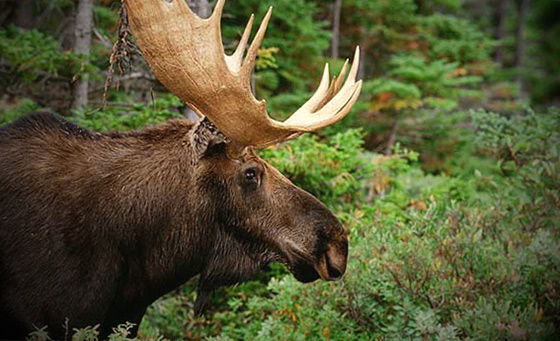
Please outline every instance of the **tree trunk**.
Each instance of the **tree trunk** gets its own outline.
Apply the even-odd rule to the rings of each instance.
[[[63,11],[66,18],[61,21],[55,35],[58,37],[58,41],[62,47],[65,51],[74,49],[75,42],[75,35],[76,9],[74,5],[73,7],[68,10]]]
[[[515,65],[518,71],[523,67],[525,58],[526,48],[525,31],[528,14],[529,10],[530,0],[520,0],[519,9],[519,17],[517,29],[516,44],[516,63]],[[520,86],[523,91],[523,86],[521,76],[517,75],[517,80]]]
[[[387,155],[391,155],[393,154],[393,150],[396,140],[397,136],[400,117],[401,116],[397,113],[395,116],[394,120],[389,137],[387,143],[385,151],[386,156]]]
[[[365,79],[366,72],[367,56],[367,52],[369,48],[369,43],[368,43],[365,38],[360,44],[360,62],[358,70],[358,79]],[[370,64],[370,74],[374,70]]]
[[[193,12],[197,14],[200,17],[205,19],[210,17],[211,13],[211,7],[208,0],[185,0]],[[182,115],[190,121],[195,122],[199,120],[200,118],[194,111],[185,104],[185,106],[179,108]]]
[[[33,27],[33,0],[19,0],[16,11],[15,25],[21,28],[25,29],[29,29]]]
[[[335,59],[339,58],[339,52],[340,30],[341,7],[342,0],[335,0],[333,11],[333,23],[332,30],[331,53],[331,58]]]
[[[76,15],[74,37],[75,37],[73,51],[78,54],[82,55],[84,58],[84,64],[88,62],[91,48],[91,42],[93,18],[93,0],[78,0]],[[73,83],[73,98],[72,109],[84,109],[88,103],[88,79],[89,77],[87,73],[82,73],[80,77]]]
[[[498,45],[496,49],[495,57],[495,61],[498,65],[502,66],[503,62],[503,49],[504,51],[503,45],[505,36],[507,20],[507,12],[508,4],[509,0],[500,0],[497,9],[497,14],[498,24],[496,32],[496,40],[498,41]]]
[[[9,2],[1,2],[0,0],[0,27],[6,26],[6,22],[14,10],[16,10],[15,5]]]

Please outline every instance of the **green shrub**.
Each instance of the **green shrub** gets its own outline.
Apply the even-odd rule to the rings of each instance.
[[[18,103],[12,106],[5,108],[0,108],[0,126],[8,123],[33,112],[34,111],[39,109],[39,106],[30,99],[25,98]]]
[[[95,68],[89,64],[84,62],[83,58],[71,52],[63,51],[59,43],[51,36],[36,30],[23,31],[11,26],[9,27],[0,29],[0,58],[7,62],[12,72],[16,74],[22,81],[29,83],[36,81],[41,75],[41,72],[56,76],[64,76],[70,78],[83,71],[95,71]]]
[[[363,202],[366,194],[362,184],[370,178],[373,171],[373,165],[362,154],[361,147],[363,143],[362,135],[359,130],[350,130],[335,135],[326,143],[319,142],[316,136],[308,134],[279,147],[272,147],[261,151],[263,157],[300,187],[312,193],[329,205],[341,204],[345,203],[355,205]]]
[[[131,107],[108,107],[104,109],[90,110],[86,110],[77,112],[69,119],[80,125],[91,130],[104,132],[109,131],[124,131],[142,128],[151,125],[162,123],[171,118],[176,117],[181,117],[176,108],[182,106],[180,101],[175,95],[167,95],[161,98],[157,98],[149,105],[131,103]]]

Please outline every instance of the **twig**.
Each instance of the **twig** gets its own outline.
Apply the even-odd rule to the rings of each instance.
[[[152,82],[157,80],[153,75],[145,73],[139,72],[135,72],[130,74],[118,77],[111,77],[111,84],[115,83],[119,83],[123,81],[126,81],[142,79]],[[99,91],[102,90],[106,91],[105,90],[107,86],[106,81],[103,86],[97,87],[90,90],[90,93],[94,93]],[[144,90],[150,90],[147,88],[140,88]]]
[[[129,28],[128,19],[125,7],[121,0],[121,7],[119,15],[121,22],[119,28],[119,37],[113,48],[110,58],[110,63],[104,88],[103,98],[103,102],[107,102],[107,96],[109,88],[112,83],[112,78],[115,64],[117,64],[121,76],[124,72],[124,68],[129,69],[130,67],[132,55],[138,50],[128,39],[129,33]]]
[[[521,166],[522,164],[518,157],[516,152],[508,142],[508,149],[510,153],[513,158],[515,163],[517,166]]]
[[[93,105],[103,105],[104,108],[108,106],[115,107],[133,107],[139,103],[120,102],[108,102],[104,100],[102,101],[91,101],[89,102]]]
[[[102,34],[101,33],[98,29],[94,27],[93,30],[94,35],[96,36],[103,45],[105,47],[109,49],[113,49],[113,45],[107,37]]]

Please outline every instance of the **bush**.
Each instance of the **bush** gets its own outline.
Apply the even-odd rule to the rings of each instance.
[[[67,51],[63,51],[57,40],[50,36],[37,30],[22,31],[12,26],[9,27],[0,29],[0,59],[8,63],[11,72],[18,76],[23,82],[31,83],[37,80],[42,74],[46,73],[52,76],[64,76],[70,78],[80,72],[86,71],[96,71],[92,65],[85,63],[83,58],[73,53]]]
[[[8,123],[33,112],[39,109],[39,106],[30,99],[23,99],[18,103],[12,106],[5,108],[0,109],[0,126]]]
[[[109,107],[104,109],[92,110],[86,110],[77,112],[69,119],[84,127],[92,130],[105,132],[110,131],[124,131],[138,129],[149,125],[153,125],[164,122],[168,119],[175,117],[182,117],[175,108],[182,106],[180,101],[175,95],[168,95],[162,98],[157,98],[149,105],[131,103],[131,106],[127,108],[119,107]]]

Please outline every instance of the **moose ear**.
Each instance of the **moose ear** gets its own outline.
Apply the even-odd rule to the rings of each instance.
[[[225,136],[205,117],[196,124],[193,131],[191,143],[198,158],[226,152],[227,140]]]

